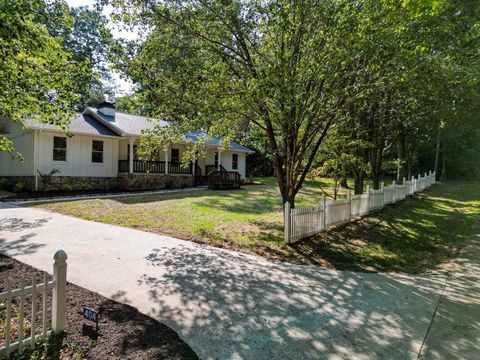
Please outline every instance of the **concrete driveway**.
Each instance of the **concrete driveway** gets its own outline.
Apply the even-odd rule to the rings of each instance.
[[[421,348],[428,351],[427,357],[442,357],[442,352],[432,352],[427,335],[435,334],[430,327],[448,276],[441,273],[423,277],[372,274],[346,271],[332,271],[314,267],[271,262],[260,258],[130,229],[92,222],[30,208],[18,208],[5,205],[0,210],[0,252],[33,266],[51,272],[53,253],[62,248],[68,253],[68,281],[116,300],[133,305],[141,311],[161,321],[176,331],[202,359],[416,359]],[[479,342],[465,345],[478,350]],[[459,304],[453,296],[450,302]],[[478,310],[478,302],[471,310]]]

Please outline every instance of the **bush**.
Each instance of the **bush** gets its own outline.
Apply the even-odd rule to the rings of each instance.
[[[0,178],[0,190],[4,190],[7,189],[8,185],[8,179],[4,177]]]
[[[41,179],[42,186],[42,190],[44,191],[48,190],[49,186],[51,183],[53,179],[53,175],[62,172],[59,170],[54,168],[48,173],[43,173],[40,171],[39,170],[37,171]]]
[[[246,178],[242,178],[240,182],[241,185],[254,184],[254,178],[252,177],[248,177]]]
[[[111,187],[110,182],[107,180],[102,180],[99,184],[99,188],[102,190],[109,190]]]
[[[80,185],[80,189],[83,190],[92,190],[92,188],[91,184],[87,183],[81,183]]]
[[[25,183],[21,182],[19,182],[15,184],[13,189],[15,193],[16,192],[20,192],[24,190],[25,188]]]
[[[70,184],[64,184],[62,188],[65,191],[73,191],[73,186]]]

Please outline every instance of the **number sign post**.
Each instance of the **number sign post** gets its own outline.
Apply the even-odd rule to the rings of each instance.
[[[96,332],[98,332],[98,312],[92,309],[85,306],[83,308],[83,318],[89,321],[95,322],[96,328]]]

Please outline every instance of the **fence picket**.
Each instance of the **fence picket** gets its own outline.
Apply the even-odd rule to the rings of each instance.
[[[35,343],[36,325],[35,321],[36,321],[37,302],[36,293],[37,288],[36,285],[36,278],[34,275],[32,283],[32,305],[31,324],[31,328],[30,345],[33,349]]]
[[[43,310],[42,308],[43,316],[43,320],[42,324],[43,326],[43,330],[42,335],[43,339],[46,339],[47,333],[47,306],[48,286],[48,279],[47,274],[48,273],[44,272],[44,277],[43,286],[44,284],[43,293]]]
[[[7,279],[6,288],[7,292],[6,309],[6,316],[5,337],[5,345],[7,356],[7,358],[10,352],[11,332],[11,314],[12,294],[12,290],[10,280],[11,279]]]
[[[19,324],[19,352],[21,353],[23,349],[24,329],[24,300],[25,296],[24,291],[24,283],[23,278],[20,283],[19,307],[19,314],[18,318]]]

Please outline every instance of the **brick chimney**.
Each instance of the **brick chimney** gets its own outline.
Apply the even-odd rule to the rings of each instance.
[[[104,101],[97,104],[97,111],[103,115],[113,117],[115,117],[115,104],[113,101],[109,100],[109,98],[108,94],[104,94]]]

